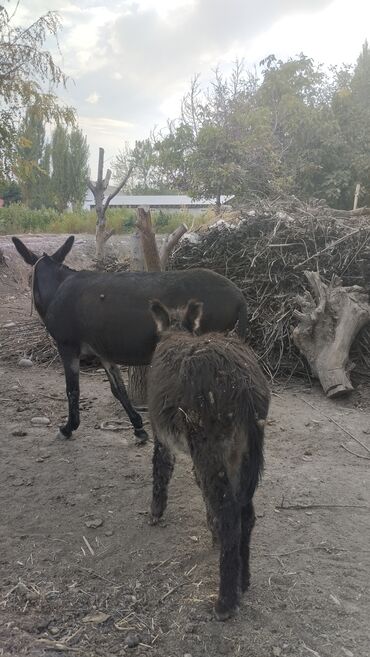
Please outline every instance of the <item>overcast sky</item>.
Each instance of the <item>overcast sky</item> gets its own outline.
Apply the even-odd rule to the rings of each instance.
[[[236,57],[243,57],[247,67],[251,68],[269,54],[284,58],[303,52],[317,61],[327,64],[356,61],[364,40],[370,36],[370,0],[247,0],[104,0],[81,0],[22,0],[17,15],[17,21],[30,22],[50,9],[59,11],[64,26],[59,38],[61,54],[56,53],[57,61],[72,79],[64,96],[65,100],[77,109],[80,125],[88,137],[94,174],[99,144],[105,148],[107,164],[125,141],[134,143],[135,139],[146,138],[153,126],[164,126],[167,118],[177,116],[181,97],[188,88],[191,77],[198,72],[206,82],[217,63],[227,71]]]

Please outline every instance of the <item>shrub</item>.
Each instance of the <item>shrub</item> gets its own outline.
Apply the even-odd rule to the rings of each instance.
[[[14,204],[0,209],[0,234],[49,232],[47,233],[86,233],[95,234],[96,216],[95,211],[85,210],[60,213],[53,209],[48,208],[36,210],[32,210],[21,204]],[[157,233],[170,233],[182,223],[187,223],[188,228],[201,225],[205,220],[205,214],[200,214],[195,216],[185,211],[169,213],[161,211],[152,211],[152,216],[154,227]],[[114,229],[117,234],[131,233],[134,229],[137,217],[135,209],[126,208],[114,208],[107,211],[107,228]]]

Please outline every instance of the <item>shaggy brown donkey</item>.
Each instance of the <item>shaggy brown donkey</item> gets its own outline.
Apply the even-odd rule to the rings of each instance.
[[[229,618],[238,608],[239,590],[245,591],[249,585],[249,544],[255,517],[252,499],[263,467],[263,449],[264,427],[270,400],[268,385],[253,353],[237,336],[212,333],[196,336],[202,315],[203,304],[191,300],[183,312],[174,317],[160,301],[152,301],[151,308],[157,327],[159,341],[152,362],[149,378],[148,399],[150,416],[154,435],[152,523],[156,524],[166,508],[168,484],[173,470],[175,449],[187,451],[192,457],[197,482],[201,489],[206,505],[208,521],[213,534],[217,534],[220,544],[220,584],[216,610],[217,617],[221,620]]]

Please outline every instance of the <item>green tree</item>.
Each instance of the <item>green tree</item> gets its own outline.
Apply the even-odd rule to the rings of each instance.
[[[340,201],[341,206],[348,208],[352,206],[355,187],[357,182],[361,184],[361,204],[370,205],[370,49],[366,40],[353,70],[346,69],[337,75],[335,91],[333,95],[333,110],[340,128],[342,141],[345,145],[345,155],[343,163],[346,170],[346,181],[342,187]]]
[[[49,172],[52,203],[61,213],[71,204],[73,208],[80,208],[84,201],[87,188],[89,150],[86,139],[81,130],[75,127],[70,131],[65,126],[57,125],[53,132],[49,148],[45,149],[43,163],[44,170]]]
[[[59,212],[63,212],[67,207],[71,197],[70,190],[70,181],[71,179],[69,167],[70,162],[69,153],[69,134],[67,128],[61,125],[57,125],[52,134],[51,145],[51,165],[52,169],[51,180],[51,186],[54,204]]]
[[[167,184],[189,193],[195,198],[215,198],[219,205],[221,195],[233,195],[239,200],[249,199],[254,195],[294,194],[304,199],[312,197],[324,198],[332,207],[351,208],[356,182],[361,184],[361,203],[370,205],[370,50],[366,41],[354,68],[349,65],[325,70],[303,54],[282,62],[272,55],[262,61],[258,75],[248,75],[240,64],[236,64],[230,77],[224,78],[217,70],[209,88],[203,91],[197,77],[193,81],[190,90],[183,99],[180,117],[168,123],[167,131],[157,139],[158,163],[162,178]]]
[[[68,123],[74,123],[74,112],[71,108],[61,105],[54,93],[45,93],[42,86],[46,83],[56,86],[66,84],[66,78],[48,50],[43,48],[49,38],[56,38],[60,27],[59,16],[54,12],[48,12],[26,27],[16,25],[16,11],[10,14],[4,6],[0,6],[0,179],[17,176],[23,165],[22,154],[18,146],[19,127],[27,108],[37,106],[44,122],[58,121]]]
[[[276,158],[271,145],[270,127],[266,113],[261,110],[257,114],[254,100],[257,82],[254,76],[246,75],[242,65],[237,62],[229,79],[223,78],[218,70],[209,89],[202,93],[198,78],[193,79],[189,93],[183,99],[181,117],[177,122],[170,123],[168,133],[157,145],[160,165],[172,184],[189,193],[195,198],[214,198],[219,208],[222,195],[266,194],[270,192],[271,183],[276,179]]]
[[[166,184],[159,167],[159,160],[154,137],[139,141],[136,141],[133,148],[126,142],[123,147],[119,152],[113,164],[115,180],[120,180],[125,177],[133,163],[134,168],[129,182],[125,189],[126,192],[134,194],[167,193],[173,190]]]
[[[86,138],[83,134],[81,130],[77,128],[73,128],[70,133],[69,138],[68,161],[67,175],[69,179],[69,200],[74,208],[78,209],[82,206],[85,199],[87,188],[87,181],[89,173],[88,158],[89,160],[89,149]]]
[[[45,126],[37,106],[32,106],[27,109],[26,114],[19,131],[19,152],[18,179],[20,183],[23,199],[25,204],[32,208],[38,208],[45,205],[43,195],[43,185],[46,181],[48,174],[42,167],[45,145]]]
[[[20,202],[22,200],[21,189],[19,185],[14,181],[7,181],[3,180],[5,181],[0,181],[0,196],[4,201],[5,206],[8,206],[14,203]]]

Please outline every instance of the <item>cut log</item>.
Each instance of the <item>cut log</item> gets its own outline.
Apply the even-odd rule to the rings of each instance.
[[[141,238],[142,246],[146,268],[149,271],[161,271],[161,263],[152,223],[151,215],[149,207],[139,207],[137,211],[138,217],[136,224]]]
[[[300,321],[299,325],[293,330],[293,341],[308,361],[313,375],[319,379],[325,393],[331,398],[350,393],[353,389],[348,373],[350,369],[349,356],[350,347],[355,337],[362,327],[370,321],[370,307],[367,294],[361,286],[343,287],[342,282],[338,277],[334,277],[329,286],[324,283],[317,272],[304,271],[305,275],[312,290],[313,295],[308,291],[298,298],[302,311],[296,311],[295,315]]]

